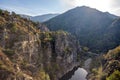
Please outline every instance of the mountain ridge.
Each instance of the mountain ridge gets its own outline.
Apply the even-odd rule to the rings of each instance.
[[[45,22],[44,23],[49,29],[55,31],[60,30],[64,30],[69,32],[76,36],[79,40],[81,45],[83,46],[87,46],[88,47],[92,50],[93,50],[93,51],[97,49],[101,51],[101,50],[106,51],[110,48],[108,48],[105,50],[103,46],[105,45],[101,43],[103,45],[99,47],[98,47],[100,43],[99,44],[99,40],[101,40],[103,36],[106,32],[107,29],[116,18],[118,18],[118,16],[115,16],[115,15],[104,12],[102,12],[93,8],[88,7],[84,6],[81,7],[77,7],[73,9],[69,10],[66,12],[60,15]]]
[[[38,16],[32,16],[21,14],[20,15],[21,17],[29,19],[35,22],[44,22],[51,19],[52,18],[53,18],[59,15],[60,14],[55,13],[57,14],[48,13],[50,14],[36,15]]]

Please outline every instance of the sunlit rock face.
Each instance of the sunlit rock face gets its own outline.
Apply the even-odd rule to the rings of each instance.
[[[47,28],[47,27],[43,25],[43,27],[40,23],[38,24],[26,19],[22,18],[18,15],[14,14],[16,13],[9,14],[9,12],[5,12],[3,11],[0,15],[0,53],[1,51],[0,60],[0,73],[3,75],[0,75],[0,79],[5,80],[7,79],[14,80],[57,80],[74,67],[78,65],[76,62],[77,62],[77,56],[78,52],[80,55],[81,48],[78,41],[77,41],[75,37],[68,33],[63,31],[59,31],[51,32]],[[4,15],[4,16],[2,15],[3,13]]]
[[[94,66],[91,71],[87,77],[88,80],[107,80],[105,79],[112,80],[110,79],[115,80],[120,79],[120,74],[119,76],[120,72],[120,46],[119,46],[115,48],[111,50],[110,50],[105,54],[101,57],[99,55],[99,60],[97,62],[99,61],[101,61],[101,65],[100,63],[99,66],[95,66],[97,65],[95,64],[94,65]],[[96,62],[95,60],[94,63],[95,63],[96,63]]]

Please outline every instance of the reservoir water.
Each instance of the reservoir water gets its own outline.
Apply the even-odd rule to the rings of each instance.
[[[58,80],[88,80],[86,78],[87,74],[88,74],[86,70],[82,68],[74,68],[74,69],[66,74],[60,79]]]
[[[74,73],[74,75],[72,75],[72,77],[68,80],[88,80],[86,78],[87,74],[88,74],[86,70],[82,68],[78,68]]]

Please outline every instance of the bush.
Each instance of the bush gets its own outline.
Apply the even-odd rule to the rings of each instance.
[[[50,78],[48,74],[43,70],[40,70],[39,73],[40,80],[50,80]]]
[[[14,23],[10,23],[9,25],[10,29],[12,32],[16,32],[17,30],[17,25]]]
[[[64,51],[66,54],[70,54],[71,52],[72,51],[70,47],[65,47]]]
[[[10,49],[6,49],[2,51],[9,57],[13,56],[15,53],[15,51]]]
[[[0,15],[2,15],[2,10],[0,8]]]
[[[85,52],[89,51],[89,48],[87,47],[83,47],[83,49]]]
[[[107,78],[105,79],[108,80],[120,80],[120,71],[117,70],[115,71]]]
[[[4,13],[7,17],[10,13],[10,11],[9,13],[6,9],[4,12]]]

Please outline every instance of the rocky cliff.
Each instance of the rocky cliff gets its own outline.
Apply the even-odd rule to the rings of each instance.
[[[68,33],[63,31],[50,32],[45,26],[39,23],[35,23],[27,19],[23,18],[22,18],[14,13],[10,13],[7,11],[0,10],[0,75],[0,79],[5,80],[57,80],[70,70],[75,66],[77,66],[77,58],[78,54],[80,54],[81,49],[78,42],[75,38],[75,37]]]
[[[94,68],[92,68],[91,72],[88,76],[88,78],[87,76],[88,80],[119,80],[120,78],[120,46],[116,47],[115,49],[109,50],[107,54],[102,55],[101,58],[99,55],[99,60],[98,58],[95,62],[94,60],[95,65],[94,63]],[[96,67],[96,63],[98,66],[98,63],[100,63],[98,67],[97,65]]]

